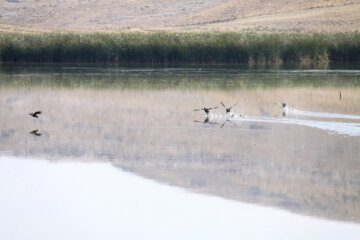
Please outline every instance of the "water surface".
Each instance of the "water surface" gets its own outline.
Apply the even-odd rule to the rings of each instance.
[[[2,68],[0,75],[0,153],[12,175],[31,182],[38,171],[38,164],[46,172],[69,166],[85,170],[90,162],[105,163],[108,172],[111,165],[116,171],[110,185],[105,174],[99,185],[111,189],[100,198],[97,204],[104,204],[108,196],[124,178],[135,178],[139,181],[154,184],[160,188],[180,192],[184,198],[196,198],[213,217],[221,213],[229,222],[228,226],[217,221],[204,222],[199,218],[193,218],[199,228],[212,232],[217,225],[221,234],[228,231],[230,236],[237,231],[232,224],[247,207],[257,209],[250,213],[258,217],[266,213],[266,220],[280,213],[278,225],[297,218],[306,219],[301,224],[311,224],[315,221],[330,223],[313,228],[311,232],[319,231],[318,239],[327,239],[327,234],[337,236],[358,236],[360,213],[360,104],[360,70],[289,70],[201,68],[183,69],[132,69],[76,67],[23,67],[19,68]],[[67,200],[75,193],[63,190],[68,183],[62,182],[60,177],[52,179],[59,185],[50,182],[37,192],[43,194],[60,187],[59,194]],[[121,216],[114,214],[114,218],[120,222],[130,218],[147,219],[161,211],[154,206],[154,213],[147,209],[132,214],[128,212]],[[30,198],[35,196],[33,185],[16,188],[13,180],[7,179],[9,189],[5,190]],[[165,205],[167,190],[148,190],[150,196],[159,194],[155,201]],[[241,221],[252,223],[248,234],[267,227],[245,218]],[[167,210],[172,211],[178,206],[191,212],[194,208],[178,200]],[[228,106],[238,103],[232,110],[234,115],[226,115],[219,101]],[[207,117],[204,112],[192,110],[204,107],[218,107]],[[52,170],[30,159],[59,163],[51,166]],[[40,109],[44,112],[37,120],[27,114]],[[287,102],[290,106],[285,115],[278,103]],[[183,222],[190,221],[192,217],[175,212]],[[185,233],[195,233],[188,225],[177,229]],[[137,190],[134,184],[123,193],[130,199],[129,192]],[[223,209],[237,209],[231,219]],[[297,235],[294,221],[287,234]],[[333,226],[349,226],[355,233],[345,228],[337,232]],[[81,182],[81,188],[91,188],[93,182]],[[105,166],[96,164],[89,167],[95,172]],[[17,169],[24,165],[30,170],[28,175]],[[17,209],[19,205],[7,203],[7,209]],[[33,203],[24,201],[24,209],[30,209]],[[56,209],[66,207],[59,199]],[[20,216],[10,213],[5,217],[14,219]],[[206,205],[215,198],[218,206]],[[28,133],[37,128],[40,136]],[[65,165],[69,162],[81,162],[85,164]],[[13,167],[14,157],[30,161],[18,160]],[[273,239],[280,239],[279,234],[274,232]],[[57,213],[49,214],[48,218],[56,218]],[[98,190],[90,189],[88,194],[95,194]],[[117,207],[110,203],[109,212]],[[84,212],[81,218],[92,218]],[[85,177],[80,170],[77,178]],[[112,230],[106,230],[107,234],[112,235]],[[135,206],[144,206],[142,201]],[[176,217],[172,223],[176,227]],[[49,206],[50,211],[56,206]]]
[[[1,239],[135,239],[237,239],[241,238],[254,239],[274,238],[279,239],[338,239],[340,235],[343,239],[354,240],[360,236],[360,230],[359,225],[325,220],[297,215],[285,211],[227,200],[216,197],[191,193],[179,188],[166,186],[134,175],[112,167],[108,164],[96,163],[89,164],[79,163],[49,163],[48,161],[0,157],[0,195],[1,224],[0,235]]]

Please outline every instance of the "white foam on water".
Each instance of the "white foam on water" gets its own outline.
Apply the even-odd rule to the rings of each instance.
[[[288,124],[297,125],[310,127],[320,129],[325,131],[329,133],[339,134],[343,134],[351,136],[360,136],[360,123],[338,122],[325,121],[309,120],[290,118],[284,117],[272,117],[250,116],[246,116],[235,114],[231,116],[222,115],[216,114],[211,114],[209,117],[209,121],[217,123],[228,120],[232,121],[255,122],[267,123]],[[349,116],[355,116],[354,114]]]
[[[233,118],[239,121],[245,121],[258,122],[269,123],[290,124],[310,127],[320,129],[332,133],[345,134],[351,136],[360,136],[360,123],[335,122],[318,121],[312,120],[308,120],[288,118],[263,117],[250,116],[246,116],[243,118]]]
[[[345,119],[356,120],[360,120],[360,116],[359,115],[343,114],[336,113],[318,112],[304,111],[296,109],[290,109],[286,112],[291,115],[295,115],[311,117],[323,118],[338,119]]]

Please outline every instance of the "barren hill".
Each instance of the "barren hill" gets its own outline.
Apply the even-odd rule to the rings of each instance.
[[[170,30],[174,31],[183,30],[197,30],[240,31],[247,30],[251,31],[280,32],[333,32],[356,31],[360,30],[360,0],[269,0],[265,1],[259,0],[134,0],[63,0],[0,0],[0,29],[7,30],[33,29],[38,30],[78,30],[82,31],[103,30],[107,31],[118,30]]]

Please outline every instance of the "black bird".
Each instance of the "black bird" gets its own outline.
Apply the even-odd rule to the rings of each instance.
[[[287,116],[289,112],[289,107],[287,106],[293,106],[295,105],[291,105],[286,103],[282,103],[276,102],[278,103],[273,103],[280,106],[282,106],[283,109],[282,116]]]
[[[194,109],[194,111],[199,111],[203,110],[206,114],[209,114],[211,109],[216,109],[219,107],[212,107],[208,108],[204,107],[200,109]]]
[[[340,101],[342,97],[341,92],[340,90],[339,92],[339,99]]]
[[[220,102],[221,105],[226,109],[226,113],[230,113],[232,108],[236,106],[238,103],[236,103],[232,106],[228,108],[227,108],[223,102]]]
[[[274,104],[282,106],[284,108],[285,108],[289,105],[286,103],[282,103],[276,102],[278,103],[274,103]]]
[[[39,116],[42,112],[41,111],[37,111],[29,114],[30,115],[33,117],[38,118],[38,114]]]
[[[30,132],[29,133],[35,136],[40,136],[43,134],[39,133],[38,129],[36,129]]]

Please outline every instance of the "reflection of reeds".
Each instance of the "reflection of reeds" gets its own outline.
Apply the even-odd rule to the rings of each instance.
[[[331,61],[359,61],[360,51],[360,35],[356,33],[332,34],[273,34],[209,33],[172,33],[158,32],[156,33],[30,33],[0,33],[0,59],[4,62],[70,62],[93,63],[109,63],[132,64],[136,63],[159,64],[202,64],[229,63],[233,64],[242,63],[268,63],[272,64],[293,62],[302,64],[321,63]]]
[[[320,72],[313,74],[306,71],[295,72],[284,70],[278,70],[254,69],[248,68],[244,69],[222,68],[172,68],[171,70],[162,68],[128,68],[124,69],[113,67],[105,68],[97,66],[92,67],[88,66],[68,68],[61,65],[42,65],[39,67],[28,67],[13,65],[0,68],[0,88],[11,87],[21,87],[25,88],[29,87],[56,88],[69,88],[108,89],[174,89],[174,88],[187,90],[204,89],[220,89],[230,91],[237,89],[256,89],[290,87],[302,87],[315,89],[326,88],[355,88],[360,86],[358,74],[345,74],[328,71]]]

